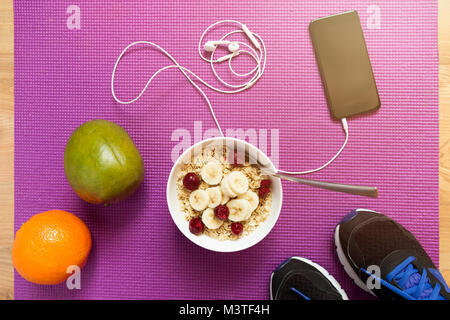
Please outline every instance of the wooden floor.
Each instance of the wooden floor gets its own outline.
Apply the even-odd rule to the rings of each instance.
[[[0,0],[0,7],[0,299],[13,299],[13,269],[11,264],[10,253],[13,240],[14,200],[14,178],[13,171],[14,139],[13,54],[13,0]],[[439,61],[440,115],[440,243],[440,268],[445,278],[450,282],[450,0],[439,0],[439,47],[440,57]]]
[[[448,283],[450,280],[450,0],[439,0],[439,107],[440,131],[439,180],[440,192],[439,190],[440,212],[440,269]]]
[[[13,299],[13,270],[11,262],[10,253],[14,235],[13,232],[14,210],[14,177],[13,170],[14,148],[14,98],[13,91],[14,87],[13,74],[13,52],[14,48],[13,41],[13,0],[1,0],[0,3],[0,299]]]

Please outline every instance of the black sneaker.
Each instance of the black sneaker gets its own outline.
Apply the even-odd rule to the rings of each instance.
[[[307,259],[298,257],[291,257],[280,265],[271,275],[270,284],[270,296],[271,300],[348,300],[347,295],[334,278],[321,266]]]
[[[416,238],[403,227],[392,219],[376,212],[364,209],[358,209],[345,216],[337,226],[335,232],[335,241],[338,257],[346,272],[355,282],[361,288],[382,299],[437,300],[448,300],[450,296],[450,290],[440,273]]]

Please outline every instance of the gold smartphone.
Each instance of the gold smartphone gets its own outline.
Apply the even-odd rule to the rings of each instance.
[[[310,23],[309,30],[321,78],[331,115],[337,119],[344,118],[378,109],[381,105],[360,21],[356,11],[351,11],[315,20]]]

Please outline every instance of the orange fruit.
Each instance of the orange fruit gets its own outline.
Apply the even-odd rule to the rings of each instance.
[[[80,219],[74,215],[68,212],[59,210],[49,210],[35,215],[22,225],[16,234],[12,249],[12,261],[15,268],[20,275],[25,279],[33,283],[50,285],[64,282],[70,274],[67,273],[67,268],[72,265],[76,265],[82,268],[86,263],[91,247],[92,240],[90,232],[85,223]]]

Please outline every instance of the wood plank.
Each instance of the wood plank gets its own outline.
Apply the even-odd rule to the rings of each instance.
[[[14,141],[14,98],[13,89],[14,83],[13,52],[14,44],[13,39],[14,35],[13,30],[13,0],[2,0],[0,3],[0,165],[0,274],[0,299],[13,299],[14,295],[14,274],[10,256],[11,256],[11,247],[13,240],[14,208],[14,169],[13,165]]]

